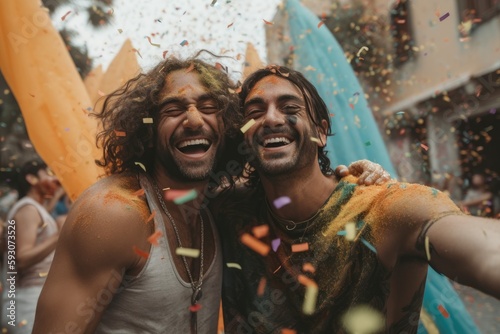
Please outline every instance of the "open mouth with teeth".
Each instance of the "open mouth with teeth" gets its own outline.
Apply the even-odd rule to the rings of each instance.
[[[207,139],[194,139],[192,140],[188,140],[182,141],[177,145],[177,149],[181,152],[185,154],[200,154],[204,153],[208,151],[211,145],[211,142]]]
[[[274,138],[269,138],[264,140],[261,145],[266,148],[275,148],[284,146],[289,144],[293,141],[292,140],[285,137],[272,137]]]

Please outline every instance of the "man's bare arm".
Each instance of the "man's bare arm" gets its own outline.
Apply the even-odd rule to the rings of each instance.
[[[462,284],[468,285],[500,299],[500,224],[498,220],[462,215],[458,216],[452,215],[441,218],[435,222],[420,239],[424,238],[424,251],[425,249],[425,237],[428,237],[428,249],[431,258],[430,263],[437,271]]]
[[[114,200],[107,201],[103,196],[91,191],[81,196],[69,214],[62,231],[51,268],[38,303],[33,333],[67,332],[90,333],[94,332],[104,311],[109,305],[113,297],[117,292],[124,273],[132,273],[134,268],[140,268],[146,261],[133,251],[133,246],[149,252],[147,240],[150,225],[145,224],[144,214],[134,208],[134,201]]]

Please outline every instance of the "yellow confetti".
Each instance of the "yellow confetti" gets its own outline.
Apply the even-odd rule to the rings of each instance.
[[[152,124],[153,122],[153,118],[143,118],[143,123],[146,124]]]
[[[256,123],[254,119],[251,119],[240,129],[242,133],[244,133],[251,127]]]
[[[48,274],[48,272],[39,272],[39,277],[46,277]]]
[[[146,173],[146,168],[145,167],[142,163],[138,162],[134,162],[134,164],[140,166]]]
[[[343,315],[342,320],[343,325],[346,330],[350,333],[373,333],[380,332],[385,325],[385,321],[384,316],[377,311],[371,307],[367,305],[359,305],[361,306],[356,306],[350,309]]]
[[[432,260],[431,259],[430,248],[429,238],[430,237],[426,236],[424,241],[425,249],[427,260],[428,261]]]
[[[240,270],[242,269],[240,265],[237,263],[226,263],[226,266],[229,268],[235,268]]]
[[[320,139],[319,139],[315,137],[310,137],[310,140],[319,144],[321,144],[321,143]]]
[[[346,232],[345,239],[349,241],[353,241],[355,239],[356,233],[356,226],[354,222],[350,222],[345,225],[345,230]]]
[[[313,314],[316,308],[317,297],[318,293],[318,287],[316,283],[311,279],[304,275],[298,275],[298,279],[299,283],[300,283],[306,287],[305,292],[303,305],[302,310],[304,314],[309,315]]]
[[[182,247],[178,247],[176,250],[176,255],[185,256],[194,258],[198,258],[200,254],[200,250],[198,249],[186,248]]]
[[[365,46],[362,46],[358,51],[357,53],[357,57],[360,57],[361,52],[364,50],[369,51],[369,48]]]

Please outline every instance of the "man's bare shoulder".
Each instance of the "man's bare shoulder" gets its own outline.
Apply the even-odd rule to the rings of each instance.
[[[78,254],[84,252],[92,258],[99,256],[123,258],[134,259],[133,246],[143,249],[148,247],[147,238],[153,229],[152,224],[152,218],[148,223],[148,219],[151,215],[144,195],[139,192],[140,186],[134,177],[127,175],[114,175],[99,180],[80,195],[72,206],[60,236],[60,241],[68,251]]]

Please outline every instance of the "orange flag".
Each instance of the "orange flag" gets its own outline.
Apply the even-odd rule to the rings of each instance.
[[[100,153],[95,144],[96,121],[88,116],[88,112],[92,106],[89,96],[60,36],[52,24],[47,9],[40,6],[40,0],[23,0],[21,1],[0,1],[0,68],[19,104],[24,118],[30,139],[38,153],[56,174],[70,198],[74,199],[86,188],[94,182],[102,172],[95,164],[93,160],[100,157]]]

